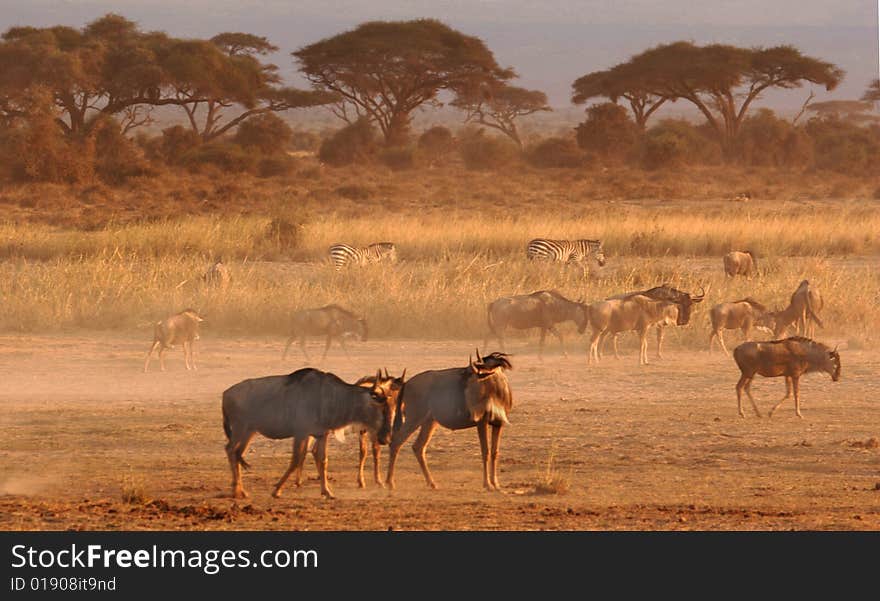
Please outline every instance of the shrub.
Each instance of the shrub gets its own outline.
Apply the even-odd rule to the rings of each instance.
[[[272,113],[266,113],[249,118],[240,124],[232,141],[241,146],[258,150],[267,155],[277,154],[284,151],[293,134],[291,129],[284,120]]]
[[[488,170],[497,169],[512,164],[520,154],[519,148],[510,140],[496,136],[486,136],[481,129],[473,133],[468,133],[462,137],[459,146],[459,151],[466,167],[475,170]]]
[[[235,144],[227,142],[211,142],[191,150],[181,157],[181,162],[189,168],[195,170],[207,165],[214,166],[226,172],[242,172],[252,170],[255,166],[258,159],[254,154]]]
[[[111,184],[118,184],[131,177],[153,174],[143,150],[123,135],[118,123],[114,120],[108,118],[95,125],[94,136],[95,160],[95,173],[104,181]]]
[[[408,146],[385,147],[379,154],[381,162],[392,169],[396,170],[411,169],[414,165],[414,149]]]
[[[526,159],[531,165],[541,168],[572,168],[583,167],[587,161],[586,154],[581,150],[573,139],[561,137],[552,137],[539,142],[526,150]]]
[[[648,169],[654,169],[677,166],[683,164],[711,164],[718,163],[721,158],[721,149],[717,142],[707,137],[703,131],[685,120],[667,119],[648,130],[643,147],[642,158],[644,167]]]
[[[434,126],[422,133],[418,140],[418,150],[420,155],[430,164],[441,162],[445,161],[454,149],[455,141],[452,133],[448,128],[441,126]]]
[[[265,178],[288,175],[294,171],[297,163],[295,159],[284,154],[280,154],[275,156],[263,157],[257,164],[257,176]]]
[[[288,146],[291,150],[298,151],[316,152],[319,148],[321,143],[321,137],[314,132],[298,130],[292,132]]]
[[[587,108],[587,119],[576,127],[576,137],[578,146],[586,151],[591,152],[608,161],[621,161],[632,155],[638,141],[640,133],[637,126],[629,116],[624,108],[616,104],[608,102],[595,105]]]
[[[817,168],[855,175],[873,175],[880,174],[880,163],[875,158],[880,155],[880,130],[877,126],[863,127],[847,122],[835,117],[811,118],[806,127],[806,132],[814,141],[815,164]]]
[[[321,144],[318,155],[320,160],[328,165],[341,166],[369,161],[375,154],[377,146],[375,130],[367,119],[363,118],[339,130]]]
[[[162,134],[158,150],[159,157],[167,163],[171,165],[176,165],[180,164],[184,156],[197,148],[201,145],[201,139],[196,132],[180,125],[176,125],[162,130]]]

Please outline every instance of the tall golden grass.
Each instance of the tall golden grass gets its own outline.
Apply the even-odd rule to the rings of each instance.
[[[783,307],[802,278],[810,279],[826,299],[819,339],[848,340],[853,347],[876,341],[880,320],[880,285],[873,237],[867,234],[878,217],[836,214],[826,218],[793,216],[789,224],[809,225],[812,234],[784,224],[783,219],[759,221],[696,215],[646,221],[600,215],[593,224],[577,224],[553,217],[488,221],[456,215],[443,222],[406,216],[376,223],[366,219],[312,221],[306,228],[303,244],[293,253],[303,261],[270,261],[251,258],[282,251],[260,237],[268,222],[262,218],[202,219],[81,234],[2,226],[5,260],[0,261],[0,331],[55,331],[70,329],[142,331],[148,339],[152,321],[191,305],[206,316],[203,338],[220,335],[287,335],[289,316],[295,310],[336,302],[368,317],[372,337],[449,338],[481,341],[486,331],[486,305],[499,296],[555,287],[571,298],[595,301],[617,293],[669,282],[685,290],[710,289],[691,326],[670,331],[670,343],[702,348],[708,341],[707,310],[713,303],[751,296],[773,307]],[[523,245],[531,235],[571,236],[588,233],[608,239],[609,264],[601,269],[528,262]],[[323,259],[324,247],[334,240],[358,242],[392,239],[400,245],[401,262],[334,271]],[[739,236],[777,251],[759,258],[760,277],[727,279],[722,272],[718,238]],[[227,290],[206,287],[199,279],[214,254],[223,254],[232,271],[233,281]],[[623,241],[657,226],[664,234],[636,250]],[[831,257],[847,245],[865,254]],[[678,250],[669,252],[666,237]],[[700,230],[711,222],[714,232]],[[784,256],[797,251],[806,256]]]

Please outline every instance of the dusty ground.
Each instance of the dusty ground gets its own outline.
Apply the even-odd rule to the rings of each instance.
[[[631,335],[623,359],[587,369],[581,343],[577,354],[565,359],[553,348],[542,365],[535,356],[533,340],[511,340],[515,369],[509,374],[517,404],[502,442],[501,479],[507,494],[483,493],[476,432],[437,433],[428,455],[440,490],[427,491],[408,444],[400,456],[397,491],[390,493],[371,483],[365,491],[355,488],[356,440],[331,443],[330,468],[337,501],[320,499],[313,465],[303,489],[288,488],[280,500],[270,498],[271,485],[289,462],[289,442],[257,438],[247,458],[254,468],[244,476],[252,499],[237,503],[227,497],[229,479],[220,414],[220,392],[244,377],[288,372],[303,365],[298,356],[284,364],[279,361],[282,339],[216,339],[206,332],[198,350],[201,370],[185,373],[180,349],[170,352],[168,373],[139,373],[147,341],[140,335],[3,336],[0,345],[0,529],[840,529],[880,529],[880,420],[878,416],[880,352],[844,351],[843,378],[834,385],[827,376],[809,375],[802,385],[804,420],[796,418],[792,403],[770,420],[737,417],[734,387],[739,370],[724,356],[678,348],[672,337],[664,360],[638,369]],[[409,372],[464,364],[472,346],[465,342],[397,340],[354,344],[352,362],[335,350],[323,367],[351,380],[385,365],[395,373],[406,366]],[[783,381],[758,379],[753,388],[764,412],[784,393]],[[569,490],[564,494],[536,494],[549,460]],[[124,503],[123,490],[145,497]]]

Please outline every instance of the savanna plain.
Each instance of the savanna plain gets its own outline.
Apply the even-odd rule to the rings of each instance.
[[[789,180],[775,172],[721,170],[659,175],[594,172],[457,173],[438,170],[367,172],[305,165],[298,178],[266,180],[221,175],[129,184],[124,188],[27,185],[0,190],[0,529],[880,529],[880,423],[878,418],[880,295],[880,211],[873,183],[807,175]],[[706,295],[687,326],[668,328],[662,356],[640,368],[635,334],[622,336],[622,357],[587,366],[588,335],[578,335],[570,323],[562,327],[567,355],[552,336],[539,360],[536,332],[509,333],[505,350],[512,354],[514,408],[501,443],[499,493],[482,490],[479,446],[474,430],[436,433],[427,454],[439,490],[427,489],[408,443],[401,453],[394,492],[368,479],[366,489],[356,487],[357,436],[330,442],[330,473],[337,500],[322,500],[311,462],[304,485],[273,500],[270,488],[289,463],[291,442],[255,438],[243,480],[252,498],[232,500],[220,410],[221,391],[244,378],[291,372],[307,364],[296,346],[286,360],[280,359],[292,311],[336,302],[367,317],[370,338],[348,343],[350,357],[336,345],[318,366],[351,381],[385,367],[393,374],[466,365],[469,353],[499,350],[498,340],[486,340],[486,305],[499,296],[551,289],[588,302],[665,283]],[[803,420],[786,404],[769,420],[765,413],[784,394],[783,380],[758,378],[752,388],[765,417],[738,417],[734,387],[740,372],[730,357],[709,350],[708,309],[716,303],[751,296],[772,308],[781,308],[803,278],[820,290],[825,302],[816,339],[842,348],[842,377],[836,384],[825,375],[808,375],[801,384]],[[195,350],[199,371],[186,372],[179,347],[167,353],[168,371],[141,372],[155,321],[190,305],[206,318]],[[535,237],[602,238],[609,262],[602,268],[535,264],[525,258],[525,244]],[[400,261],[335,271],[326,260],[326,248],[338,240],[358,244],[395,241]],[[730,249],[751,249],[758,258],[758,276],[726,278],[720,257]],[[199,277],[218,256],[231,268],[232,282],[226,290],[205,286]],[[730,200],[740,187],[753,191],[747,203]],[[742,340],[739,331],[724,333],[730,349]],[[324,343],[312,338],[308,349],[316,360]]]

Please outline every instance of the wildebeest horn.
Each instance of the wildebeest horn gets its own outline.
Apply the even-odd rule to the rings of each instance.
[[[482,363],[483,361],[482,357],[481,357],[477,346],[476,350],[476,354],[477,362]]]
[[[405,367],[400,377],[400,380],[404,380],[405,378],[406,373],[406,369]]]
[[[699,295],[691,295],[691,297],[692,301],[697,302],[702,301],[706,294],[706,292],[701,284],[700,291],[701,289],[701,294]]]
[[[387,379],[391,378],[390,377],[388,372],[387,367],[384,368],[385,376],[383,376]]]
[[[381,369],[377,368],[376,379],[376,383],[378,384],[381,379]]]

